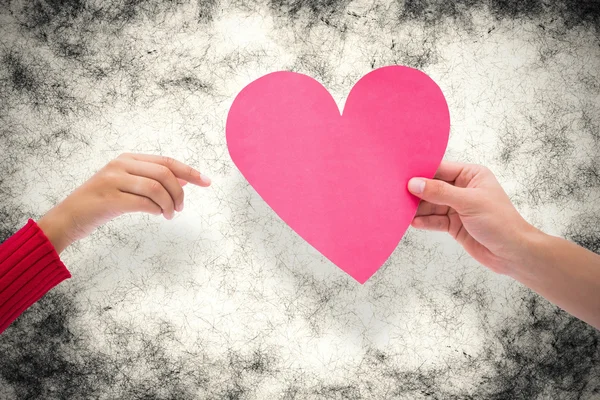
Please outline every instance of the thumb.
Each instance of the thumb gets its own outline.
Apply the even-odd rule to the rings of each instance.
[[[467,208],[471,203],[471,198],[466,188],[460,188],[443,181],[421,178],[412,178],[408,184],[408,190],[417,197],[434,204],[448,206],[455,209],[459,213]]]

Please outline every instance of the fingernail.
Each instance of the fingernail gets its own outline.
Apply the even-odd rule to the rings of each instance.
[[[206,176],[202,174],[200,174],[200,178],[204,184],[209,185],[210,185],[211,181],[211,179]]]
[[[423,193],[425,186],[425,180],[417,178],[414,178],[409,181],[408,186],[408,190],[413,193],[415,194],[419,194]]]
[[[181,212],[183,210],[184,206],[184,201],[182,201],[179,207],[179,210],[177,211]]]

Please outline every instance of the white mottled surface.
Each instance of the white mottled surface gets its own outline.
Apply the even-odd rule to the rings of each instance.
[[[84,1],[20,3],[0,0],[0,209],[2,240],[32,217],[37,218],[111,159],[126,151],[169,155],[195,166],[214,180],[210,189],[186,187],[186,209],[172,221],[143,215],[123,216],[62,253],[73,276],[35,305],[0,337],[0,393],[5,398],[249,399],[592,398],[599,395],[600,334],[504,277],[498,276],[476,264],[447,235],[410,230],[386,265],[362,287],[295,235],[252,190],[228,157],[224,132],[227,111],[238,91],[252,80],[275,70],[292,70],[312,75],[329,89],[341,108],[352,85],[373,68],[396,63],[423,69],[442,87],[450,107],[453,128],[446,158],[489,165],[527,219],[549,233],[567,237],[599,252],[600,122],[600,66],[599,13],[592,3],[571,9],[563,3],[491,1],[473,7],[468,1],[450,2],[308,1],[238,2]]]

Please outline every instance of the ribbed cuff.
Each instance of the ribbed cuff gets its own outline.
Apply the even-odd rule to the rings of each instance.
[[[4,331],[18,316],[38,300],[51,289],[72,276],[61,260],[54,247],[36,223],[30,219],[24,227],[0,245],[0,334]]]

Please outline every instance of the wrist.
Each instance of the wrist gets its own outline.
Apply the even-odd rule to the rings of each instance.
[[[59,204],[46,213],[37,223],[37,224],[52,244],[57,252],[59,254],[67,247],[74,242],[69,234],[71,230],[72,219],[61,204]]]
[[[528,224],[528,229],[524,229],[520,235],[518,248],[510,264],[507,275],[520,282],[526,284],[535,280],[540,273],[539,268],[543,266],[543,256],[549,252],[548,245],[551,240],[551,236]]]

